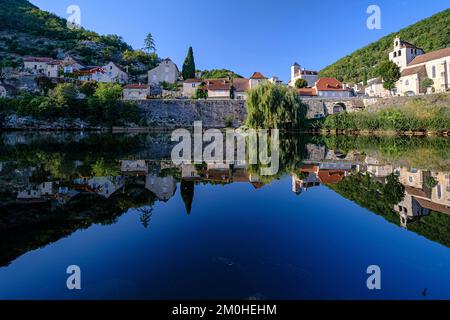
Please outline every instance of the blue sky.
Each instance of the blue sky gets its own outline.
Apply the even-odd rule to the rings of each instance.
[[[197,69],[228,68],[244,76],[248,76],[255,71],[260,71],[267,76],[277,75],[284,80],[288,80],[290,72],[290,65],[296,61],[306,68],[319,70],[346,55],[388,34],[448,8],[449,0],[426,1],[422,0],[394,1],[390,0],[305,1],[301,0],[236,0],[220,1],[150,0],[107,1],[79,0],[32,0],[31,2],[43,9],[64,17],[68,17],[66,10],[69,5],[77,4],[81,9],[81,24],[86,28],[102,34],[119,34],[135,48],[141,48],[146,34],[151,31],[155,39],[160,57],[170,57],[181,67],[189,46],[193,45]],[[367,7],[372,4],[380,5],[382,16],[382,30],[370,30],[366,28]]]

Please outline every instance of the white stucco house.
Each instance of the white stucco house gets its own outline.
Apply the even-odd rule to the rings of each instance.
[[[384,88],[382,79],[379,76],[378,78],[368,79],[366,87],[365,85],[364,91],[365,95],[369,97],[382,97],[382,98],[391,96],[391,94],[388,90]]]
[[[149,84],[159,84],[163,82],[172,83],[172,84],[176,83],[179,77],[179,70],[176,64],[170,59],[166,58],[155,68],[148,71],[148,80]]]
[[[76,71],[78,71],[84,68],[85,66],[79,62],[74,58],[72,56],[68,55],[62,60],[61,65],[64,73],[68,74],[72,74]]]
[[[303,79],[307,81],[308,85],[308,87],[313,87],[317,81],[318,79],[318,72],[316,71],[307,70],[303,68],[302,70],[301,66],[297,63],[294,63],[291,67],[291,79],[289,83],[290,87],[295,87],[295,82],[299,79]]]
[[[110,62],[102,67],[105,71],[105,72],[102,76],[100,82],[114,83],[117,82],[121,84],[124,84],[128,82],[128,76],[127,72],[122,69],[116,64],[114,62]]]
[[[344,88],[341,82],[334,78],[320,78],[315,84],[314,88],[318,97],[331,98],[347,98],[353,96],[352,90]]]

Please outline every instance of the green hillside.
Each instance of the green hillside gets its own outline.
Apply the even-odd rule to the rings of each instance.
[[[2,65],[12,65],[21,63],[21,57],[26,55],[56,57],[60,51],[76,56],[86,64],[101,64],[111,60],[119,63],[123,62],[123,52],[133,49],[118,35],[100,35],[94,32],[83,29],[76,30],[67,28],[67,21],[51,13],[41,10],[26,0],[0,0],[0,61]],[[156,54],[153,58],[157,59]]]
[[[371,44],[341,59],[335,63],[323,69],[319,75],[322,77],[334,77],[342,81],[351,82],[358,82],[364,80],[364,74],[367,73],[368,78],[370,78],[378,76],[377,67],[382,62],[388,60],[388,54],[392,49],[395,36],[399,35],[401,39],[414,44],[428,52],[436,50],[450,46],[450,8],[444,11],[401,30],[399,32],[390,34]]]

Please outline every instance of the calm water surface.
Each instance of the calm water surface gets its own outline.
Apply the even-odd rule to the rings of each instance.
[[[108,135],[104,134],[34,134],[10,133],[0,135],[0,299],[392,299],[450,299],[450,139],[316,137],[282,136],[281,173],[271,178],[259,177],[257,168],[218,166],[174,166],[170,160],[171,144],[169,134]],[[66,286],[68,265],[79,265],[82,273],[82,291],[69,291]],[[381,267],[381,291],[367,290],[367,268],[370,264]]]

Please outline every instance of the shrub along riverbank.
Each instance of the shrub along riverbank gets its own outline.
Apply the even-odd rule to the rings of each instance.
[[[0,113],[5,117],[9,115],[14,114],[21,117],[26,116],[30,116],[37,120],[54,121],[61,118],[68,119],[80,119],[96,126],[102,126],[107,127],[125,125],[129,123],[134,123],[144,126],[148,125],[143,122],[140,109],[135,105],[131,103],[122,101],[122,87],[117,84],[104,84],[106,83],[93,84],[88,88],[83,86],[80,92],[76,85],[65,83],[58,85],[46,95],[39,95],[28,93],[24,93],[14,98],[4,98],[0,99]],[[80,99],[80,93],[84,94],[85,98]]]
[[[308,123],[309,129],[337,131],[345,131],[345,133],[360,133],[361,131],[374,132],[408,133],[413,132],[426,132],[441,133],[450,131],[450,106],[446,106],[441,104],[435,104],[431,101],[425,99],[411,98],[411,100],[402,107],[396,106],[389,107],[373,112],[364,111],[352,113],[342,113],[328,116],[327,118],[318,120],[313,120]],[[443,95],[444,98],[448,99],[449,95]]]

